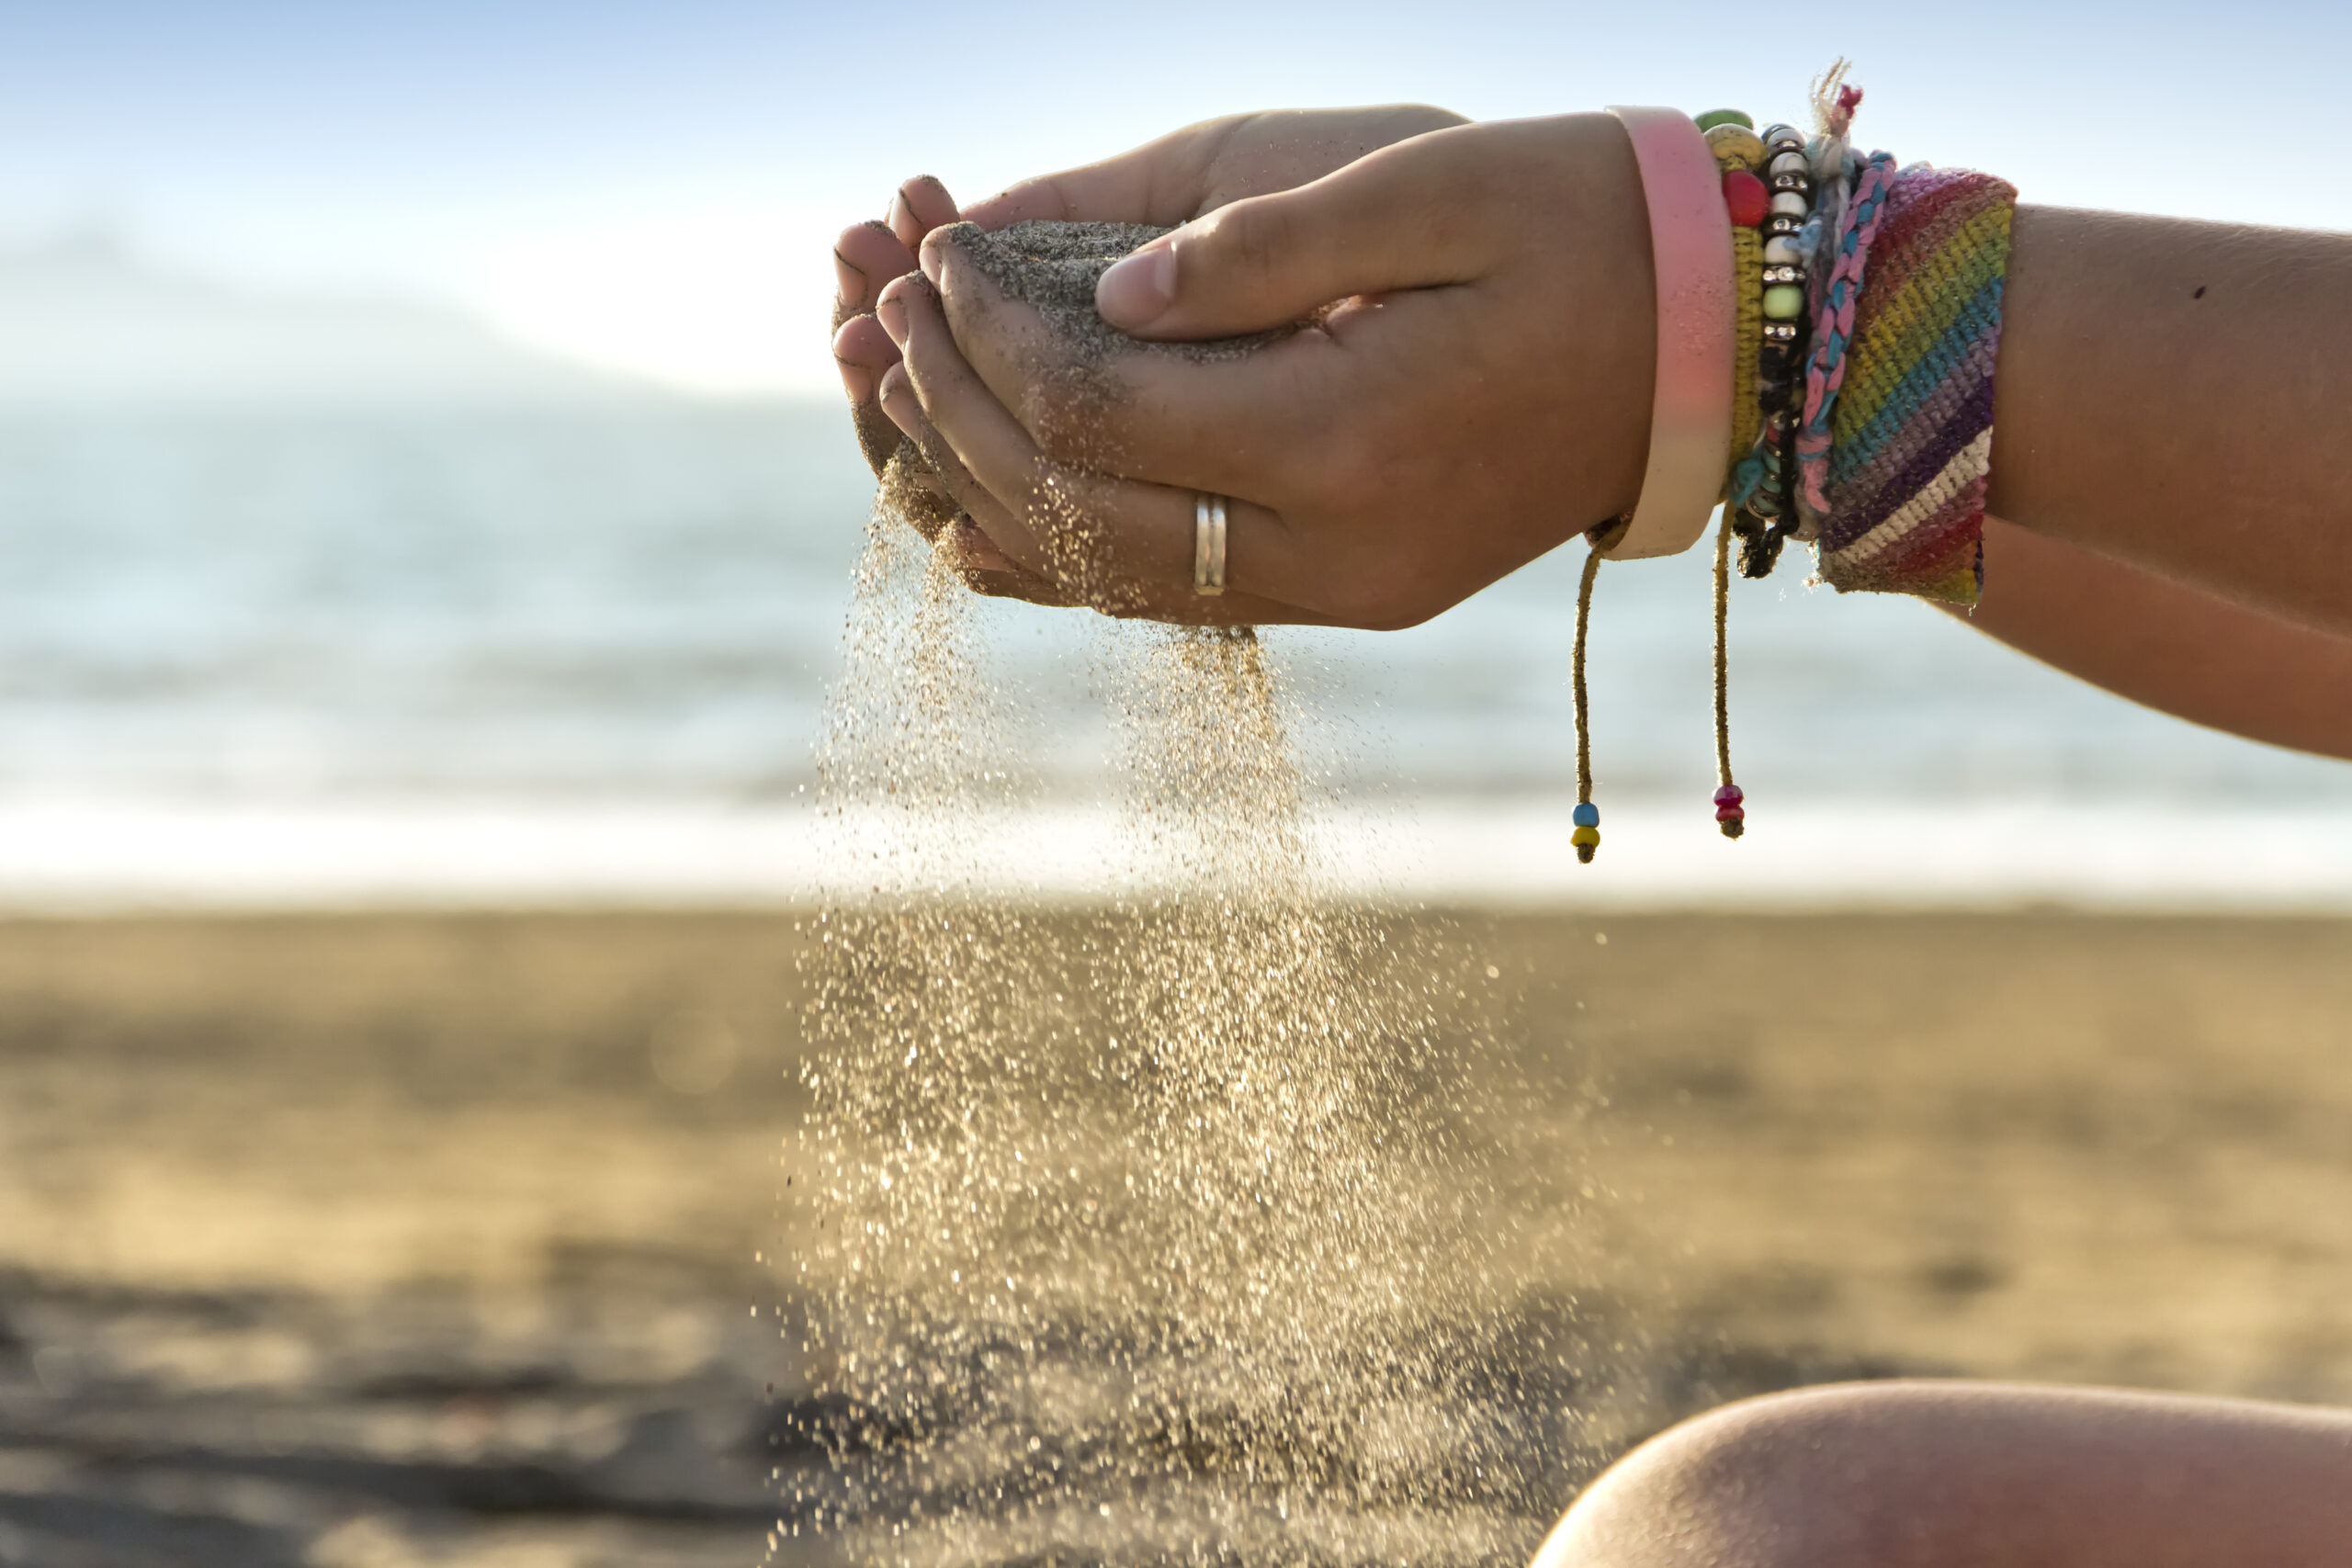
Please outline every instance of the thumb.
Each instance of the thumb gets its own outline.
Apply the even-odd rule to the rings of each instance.
[[[1294,190],[1238,200],[1146,245],[1110,267],[1096,283],[1096,307],[1107,324],[1151,340],[1235,336],[1289,325],[1338,300],[1357,295],[1465,281],[1481,271],[1488,247],[1474,170],[1463,169],[1441,130],[1377,152]]]

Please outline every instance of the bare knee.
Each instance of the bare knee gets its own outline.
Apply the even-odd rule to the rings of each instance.
[[[2352,1456],[2352,1420],[2338,1413],[2173,1395],[1949,1382],[1894,1382],[1824,1388],[1736,1404],[1678,1427],[1627,1456],[1578,1500],[1538,1556],[1539,1568],[1950,1568],[1990,1562],[2067,1562],[2084,1568],[2133,1568],[2224,1562],[2337,1565],[2352,1529],[2352,1506],[2342,1483]]]
[[[1844,1385],[1768,1396],[1730,1404],[1677,1426],[1627,1455],[1587,1489],[1544,1545],[1535,1568],[1890,1568],[1929,1561],[1922,1552],[1937,1526],[1905,1474],[1928,1459],[1908,1438],[1921,1397],[1918,1384]]]

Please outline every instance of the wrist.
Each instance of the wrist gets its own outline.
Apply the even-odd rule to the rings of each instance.
[[[1580,494],[1590,498],[1594,522],[1633,512],[1642,494],[1647,462],[1657,365],[1658,309],[1654,258],[1640,169],[1622,126],[1609,114],[1559,116],[1553,121],[1565,156],[1560,201],[1560,256],[1547,287],[1565,295],[1569,333],[1566,364],[1574,372],[1561,391],[1569,404],[1564,427],[1584,432]]]

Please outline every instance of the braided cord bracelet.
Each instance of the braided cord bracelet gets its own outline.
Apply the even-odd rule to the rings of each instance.
[[[1723,173],[1725,205],[1731,216],[1735,283],[1737,290],[1734,397],[1734,436],[1726,465],[1735,472],[1764,437],[1769,379],[1765,373],[1767,267],[1785,268],[1785,256],[1770,254],[1760,228],[1770,216],[1771,193],[1758,175],[1769,168],[1770,152],[1744,111],[1714,110],[1697,118]],[[1730,753],[1728,671],[1728,613],[1731,540],[1735,532],[1733,479],[1725,479],[1725,507],[1717,525],[1713,565],[1713,735],[1718,786],[1714,797],[1718,827],[1723,836],[1736,840],[1745,833],[1744,793],[1735,780]],[[1785,248],[1790,242],[1777,236],[1770,244]]]
[[[1865,164],[1847,206],[1833,250],[1826,286],[1815,315],[1813,346],[1806,367],[1806,399],[1797,443],[1802,498],[1816,518],[1829,510],[1825,487],[1831,446],[1830,419],[1846,376],[1847,357],[1870,248],[1875,239],[1895,170],[1893,155],[1878,152]]]

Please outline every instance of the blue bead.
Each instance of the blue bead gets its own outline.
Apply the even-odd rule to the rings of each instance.
[[[1575,807],[1572,818],[1573,825],[1579,827],[1598,827],[1600,819],[1597,806],[1585,801]]]

